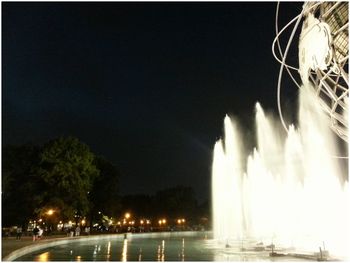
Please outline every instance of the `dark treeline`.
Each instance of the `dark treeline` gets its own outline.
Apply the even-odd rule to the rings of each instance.
[[[121,174],[118,168],[103,157],[95,155],[86,144],[73,137],[61,137],[40,145],[29,144],[17,146],[3,146],[2,151],[2,226],[25,225],[31,220],[46,216],[53,226],[60,221],[74,220],[78,222],[81,218],[86,218],[89,225],[99,222],[102,214],[110,218],[117,218],[122,216],[125,211],[129,211],[135,216],[153,219],[161,216],[170,218],[185,217],[195,224],[209,217],[209,207],[208,202],[199,205],[196,199],[194,191],[191,187],[179,186],[163,190],[151,195],[141,195],[119,196]],[[53,209],[56,213],[49,218],[46,214],[49,209]]]
[[[130,212],[139,218],[149,218],[153,220],[161,218],[171,218],[169,219],[185,218],[189,224],[206,224],[209,217],[209,205],[207,201],[199,204],[195,196],[193,188],[179,185],[175,187],[166,189],[159,191],[153,195],[146,195],[142,194],[138,195],[129,195],[121,197],[122,210]]]

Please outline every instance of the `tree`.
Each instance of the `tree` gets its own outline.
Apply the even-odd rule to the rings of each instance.
[[[192,218],[196,215],[197,209],[197,202],[193,188],[189,187],[181,186],[170,188],[160,191],[156,192],[155,198],[159,211],[165,215],[168,215],[172,217],[183,217]],[[158,215],[161,216],[161,214]]]
[[[146,218],[151,218],[155,217],[155,215],[157,207],[155,202],[154,201],[154,196],[152,196],[144,194],[137,194],[135,195],[129,195],[123,196],[121,201],[122,205],[122,211],[125,212],[131,212],[135,217]]]
[[[42,193],[42,201],[41,206],[37,211],[38,214],[49,208],[53,208],[59,212],[62,219],[69,219],[77,215],[82,216],[88,214],[89,206],[88,193],[91,191],[94,180],[98,177],[99,172],[94,163],[94,154],[90,151],[89,147],[81,142],[77,138],[71,137],[66,138],[62,137],[51,141],[44,147],[40,157],[40,165],[38,172],[45,187]]]
[[[120,173],[116,166],[111,163],[102,157],[96,157],[94,161],[94,165],[96,166],[100,173],[99,177],[95,179],[93,186],[89,194],[91,205],[91,215],[90,219],[92,220],[94,215],[96,215],[99,211],[103,214],[107,215],[111,217],[115,217],[119,215],[120,209],[119,183]]]
[[[33,212],[42,200],[40,194],[40,187],[39,178],[35,172],[39,163],[39,157],[40,148],[30,144],[19,146],[7,146],[3,147],[2,164],[2,219],[3,226],[18,225],[24,225],[27,223],[27,219],[33,217]]]

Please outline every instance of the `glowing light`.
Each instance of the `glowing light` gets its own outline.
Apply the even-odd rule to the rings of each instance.
[[[144,224],[144,220],[140,220],[140,224],[143,225]]]
[[[177,222],[178,224],[185,223],[185,219],[181,218],[183,219],[177,219]]]
[[[44,252],[46,253],[43,253],[37,256],[37,259],[36,257],[35,261],[44,262],[48,262],[50,259],[50,253],[48,252]]]
[[[130,213],[125,213],[125,218],[128,219],[131,217]]]
[[[81,222],[82,225],[85,225],[86,221],[83,219]]]
[[[50,209],[45,213],[50,216],[51,215],[53,215],[54,211],[53,209]]]
[[[111,243],[109,240],[107,247],[107,257],[109,260],[111,253],[110,254],[111,247]]]
[[[122,260],[120,261],[126,262],[127,260],[127,253],[128,239],[124,239],[123,245],[122,256]]]
[[[166,224],[166,219],[163,219],[162,222],[164,224]]]

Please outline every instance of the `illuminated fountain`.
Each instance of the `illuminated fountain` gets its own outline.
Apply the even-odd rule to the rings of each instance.
[[[257,146],[246,160],[242,153],[242,137],[238,131],[236,123],[226,116],[224,121],[225,127],[225,138],[215,144],[214,153],[212,183],[213,201],[213,224],[214,238],[229,245],[246,240],[252,240],[268,245],[272,243],[277,246],[286,248],[293,247],[297,251],[306,251],[313,252],[318,251],[320,247],[341,258],[348,256],[349,218],[348,214],[349,198],[348,183],[342,172],[339,159],[331,157],[337,154],[335,135],[329,129],[327,117],[315,101],[314,89],[304,86],[300,93],[299,118],[299,127],[290,126],[285,137],[282,126],[271,116],[266,116],[260,104],[256,103],[256,126]]]
[[[240,247],[241,251],[251,250],[260,251],[273,247],[294,253],[279,253],[271,251],[272,256],[292,255],[298,256],[317,252],[312,259],[350,259],[348,250],[350,233],[349,228],[349,207],[350,199],[347,173],[344,165],[348,163],[348,154],[341,155],[338,146],[343,144],[343,150],[348,147],[348,117],[349,113],[348,62],[349,55],[348,34],[348,2],[306,2],[299,14],[280,30],[278,24],[279,3],[276,12],[276,35],[272,47],[273,55],[281,65],[277,84],[277,102],[280,121],[266,115],[258,102],[256,106],[256,132],[257,146],[247,158],[243,153],[244,142],[236,123],[226,116],[225,121],[225,138],[215,143],[212,176],[213,221],[214,238],[227,247]],[[298,126],[285,124],[281,107],[281,86],[284,69],[299,89],[299,107]],[[298,41],[299,57],[299,67],[287,64],[287,55],[302,19],[304,19]],[[280,40],[281,35],[294,23],[293,30],[284,49]]]

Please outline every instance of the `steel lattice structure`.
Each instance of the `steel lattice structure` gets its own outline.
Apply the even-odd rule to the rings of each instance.
[[[348,2],[306,2],[303,6],[301,13],[299,14],[280,30],[278,24],[279,4],[277,5],[276,14],[276,36],[273,42],[272,49],[273,54],[277,60],[281,63],[277,89],[279,113],[283,126],[287,130],[282,113],[280,100],[281,84],[283,70],[286,70],[289,75],[296,85],[300,87],[300,78],[302,83],[311,82],[316,91],[320,104],[329,117],[331,129],[342,139],[348,143],[348,121],[349,87],[348,71],[349,51],[348,31],[349,25],[349,7]],[[299,66],[294,66],[288,65],[287,60],[288,52],[294,40],[295,43],[297,29],[301,26],[302,21],[302,29],[299,38]],[[294,27],[284,50],[283,51],[279,39],[282,33],[291,26]]]

